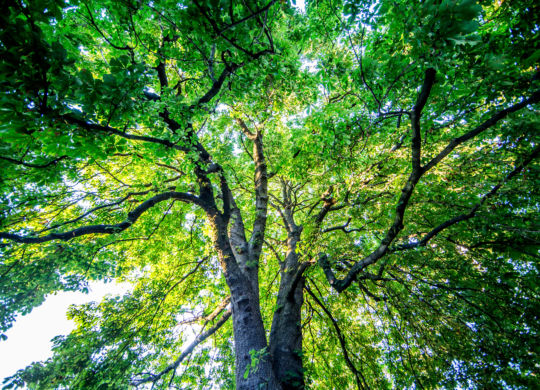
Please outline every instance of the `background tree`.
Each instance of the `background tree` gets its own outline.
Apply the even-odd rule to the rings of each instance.
[[[133,290],[124,296],[71,308],[69,315],[78,325],[70,335],[55,339],[55,356],[18,372],[5,385],[41,388],[112,388],[141,387],[271,389],[330,388],[529,388],[538,385],[538,158],[538,23],[533,2],[407,1],[312,1],[303,13],[283,2],[234,1],[54,1],[6,2],[2,16],[2,93],[0,158],[2,199],[0,285],[3,308],[0,323],[3,332],[55,290],[86,290],[89,280],[112,279],[133,283]]]

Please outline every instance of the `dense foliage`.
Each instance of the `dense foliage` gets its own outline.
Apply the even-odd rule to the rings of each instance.
[[[70,335],[55,338],[54,357],[21,370],[5,381],[6,388],[22,386],[40,389],[206,388],[275,389],[536,388],[539,384],[539,190],[540,10],[534,0],[308,1],[304,9],[286,1],[180,0],[18,0],[3,2],[0,38],[0,172],[0,331],[5,331],[54,291],[85,290],[92,280],[115,280],[133,284],[130,293],[69,309],[77,328]]]

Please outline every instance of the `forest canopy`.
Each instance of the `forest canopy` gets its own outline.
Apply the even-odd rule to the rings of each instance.
[[[69,335],[54,338],[53,357],[22,369],[4,381],[4,388],[77,389],[173,388],[180,389],[528,389],[540,386],[539,190],[540,8],[534,0],[309,0],[304,4],[272,0],[9,0],[2,2],[0,46],[0,348],[7,329],[57,291],[86,291],[93,280],[124,282],[133,286],[126,294],[70,308],[68,316],[77,326]]]

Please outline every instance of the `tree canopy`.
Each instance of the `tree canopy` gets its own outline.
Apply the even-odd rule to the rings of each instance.
[[[540,9],[534,0],[311,0],[302,7],[276,0],[9,0],[2,3],[0,40],[0,170],[0,335],[56,291],[85,291],[92,280],[131,282],[130,292],[69,309],[68,316],[78,325],[71,334],[54,339],[54,357],[21,370],[5,381],[5,387],[92,389],[152,388],[323,389],[533,388],[540,385],[539,191]]]

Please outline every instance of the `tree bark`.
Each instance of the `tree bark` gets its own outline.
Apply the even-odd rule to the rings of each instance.
[[[234,344],[236,361],[236,390],[252,390],[256,389],[275,390],[282,390],[273,369],[268,349],[265,330],[260,309],[258,294],[253,289],[253,284],[245,273],[241,269],[235,258],[228,236],[227,225],[218,215],[212,219],[216,234],[215,243],[227,284],[230,290],[233,321]]]
[[[270,352],[276,376],[284,390],[291,390],[304,389],[304,380],[302,358],[302,344],[301,311],[303,300],[303,294],[304,280],[302,274],[306,267],[305,264],[300,264],[296,250],[296,246],[300,238],[301,228],[294,226],[288,233],[288,250],[285,260],[281,265],[281,280],[272,325],[270,337]],[[290,223],[295,224],[291,217]]]
[[[273,365],[277,378],[281,384],[283,390],[304,389],[304,382],[302,358],[302,340],[301,317],[301,309],[303,302],[303,292],[304,282],[302,278],[296,283],[293,283],[292,277],[294,277],[291,272],[283,273],[280,285],[280,289],[277,300],[277,308],[274,314],[270,338],[270,352],[272,359]]]

